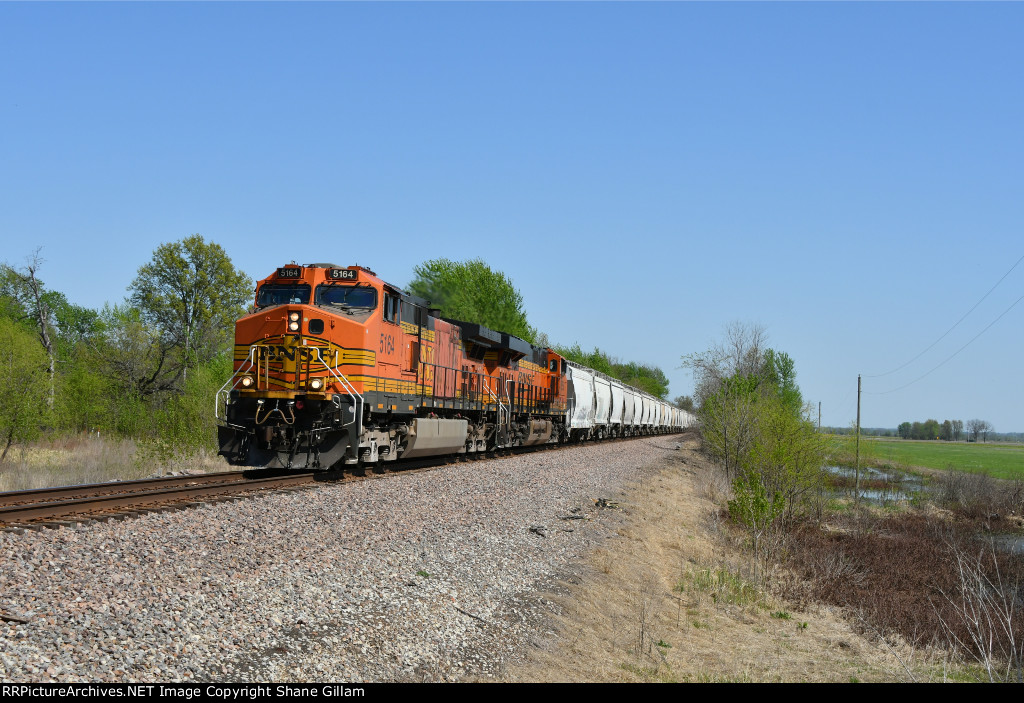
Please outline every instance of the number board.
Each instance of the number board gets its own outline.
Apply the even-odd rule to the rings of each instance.
[[[328,278],[332,280],[357,280],[357,270],[331,268],[328,271]]]
[[[277,277],[281,279],[297,279],[301,278],[301,268],[279,268],[277,272]]]

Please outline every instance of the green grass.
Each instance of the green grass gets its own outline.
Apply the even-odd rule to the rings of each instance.
[[[715,569],[701,569],[696,571],[680,581],[674,590],[681,593],[697,592],[710,594],[714,602],[736,605],[750,605],[758,603],[761,598],[761,594],[754,586],[737,575],[723,568]]]
[[[872,465],[898,464],[943,470],[952,467],[959,470],[971,472],[983,472],[997,478],[1009,479],[1024,478],[1024,445],[1003,445],[983,443],[959,443],[940,441],[888,440],[869,439],[861,437],[861,458]]]

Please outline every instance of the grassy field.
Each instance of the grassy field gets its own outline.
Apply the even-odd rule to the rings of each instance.
[[[957,443],[938,441],[884,440],[861,437],[861,454],[872,464],[898,464],[943,470],[952,467],[959,470],[971,472],[983,472],[997,478],[1012,479],[1024,478],[1024,445],[1015,444]]]
[[[147,459],[144,452],[140,455],[136,443],[130,440],[87,438],[80,435],[39,442],[31,446],[12,449],[4,463],[0,463],[0,492],[70,485],[76,485],[145,478],[173,471],[201,472],[226,471],[231,469],[222,458],[208,453],[200,452],[162,467],[151,458]]]

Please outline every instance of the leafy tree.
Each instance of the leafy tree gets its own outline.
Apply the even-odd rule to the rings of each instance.
[[[120,397],[132,396],[142,398],[177,389],[184,373],[184,366],[176,361],[176,343],[162,335],[159,329],[147,323],[141,311],[128,305],[105,307],[101,314],[104,330],[99,363]]]
[[[779,352],[769,348],[765,352],[761,374],[767,383],[775,389],[775,393],[783,404],[787,408],[796,416],[801,412],[803,405],[802,395],[796,383],[795,361],[785,352]]]
[[[630,362],[624,363],[612,358],[597,347],[591,352],[584,352],[578,343],[570,347],[555,346],[554,351],[569,360],[600,372],[659,398],[667,397],[669,382],[663,371],[659,367]]]
[[[52,306],[41,281],[37,278],[36,273],[42,262],[37,249],[23,270],[17,270],[5,264],[2,279],[6,298],[15,301],[15,310],[20,309],[23,318],[31,319],[39,340],[46,353],[48,361],[46,372],[48,380],[49,392],[46,399],[48,409],[53,410],[55,399],[56,377],[56,354],[54,344]]]
[[[911,436],[912,426],[910,422],[903,422],[898,426],[897,431],[899,436],[904,439],[909,439]]]
[[[978,441],[980,435],[986,430],[987,422],[978,418],[967,421],[967,429],[971,436],[971,441],[976,442]]]
[[[754,474],[737,477],[733,482],[734,499],[728,501],[729,514],[737,522],[747,527],[752,536],[756,565],[763,560],[767,562],[769,556],[763,548],[763,538],[783,512],[785,505],[783,495],[769,493],[759,476]]]
[[[612,376],[618,378],[628,384],[641,389],[658,398],[664,399],[667,395],[669,382],[663,371],[659,367],[631,362],[625,364],[619,363],[612,363]]]
[[[759,402],[754,439],[749,454],[741,459],[742,472],[758,476],[773,500],[781,500],[786,507],[785,516],[788,521],[805,507],[823,481],[822,469],[827,451],[823,436],[817,433],[812,424],[797,413],[780,398],[768,396]]]
[[[771,502],[778,500],[785,504],[787,519],[802,510],[806,499],[815,494],[823,479],[821,471],[827,452],[823,439],[804,415],[802,396],[796,383],[795,365],[789,354],[768,348],[762,328],[734,323],[726,328],[725,340],[704,352],[683,357],[683,363],[694,371],[698,401],[696,414],[700,420],[705,451],[723,461],[727,475],[737,476],[749,484],[762,486]]]
[[[183,378],[187,376],[188,369],[212,359],[231,344],[235,320],[244,313],[246,301],[252,296],[253,281],[242,272],[236,269],[222,247],[195,234],[177,242],[162,244],[155,250],[151,261],[141,267],[129,288],[131,304],[139,310],[144,321],[159,331],[167,364],[180,370]]]
[[[521,295],[504,273],[491,269],[481,258],[458,263],[442,258],[428,261],[414,268],[415,277],[408,287],[413,294],[431,301],[432,306],[441,310],[441,314],[445,317],[478,324],[534,342],[538,332],[528,323]]]
[[[74,363],[67,364],[61,369],[60,382],[58,387],[55,425],[66,430],[75,431],[88,431],[93,429],[114,430],[111,411],[114,404],[118,399],[117,386],[104,373],[95,353],[88,349],[81,349],[74,359]]]
[[[4,345],[0,346],[0,442],[3,446],[0,461],[4,460],[13,444],[29,441],[38,436],[45,415],[47,398],[49,392],[47,376],[48,359],[44,351],[30,333],[10,319],[0,318],[0,336],[4,341]]]
[[[755,379],[748,376],[735,376],[721,381],[715,394],[707,396],[697,409],[697,415],[701,425],[704,449],[713,456],[722,460],[727,476],[733,476],[740,470],[744,458],[749,455],[757,434],[757,397]]]
[[[911,424],[911,429],[910,438],[920,440],[934,440],[939,438],[941,434],[941,427],[937,420],[933,419],[929,419],[923,422],[916,421]]]
[[[151,403],[153,422],[152,430],[140,443],[140,456],[145,461],[153,461],[165,466],[190,456],[197,451],[215,451],[217,446],[217,430],[211,407],[211,399],[230,373],[232,366],[231,353],[224,352],[213,359],[197,366],[184,382],[180,392],[172,394]]]
[[[694,410],[694,402],[692,397],[685,395],[677,396],[672,403],[679,409],[692,413]]]

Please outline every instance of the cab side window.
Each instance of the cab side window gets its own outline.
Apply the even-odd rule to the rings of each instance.
[[[385,321],[398,324],[399,320],[399,308],[400,300],[398,296],[386,291],[385,290],[383,312],[383,316]]]

